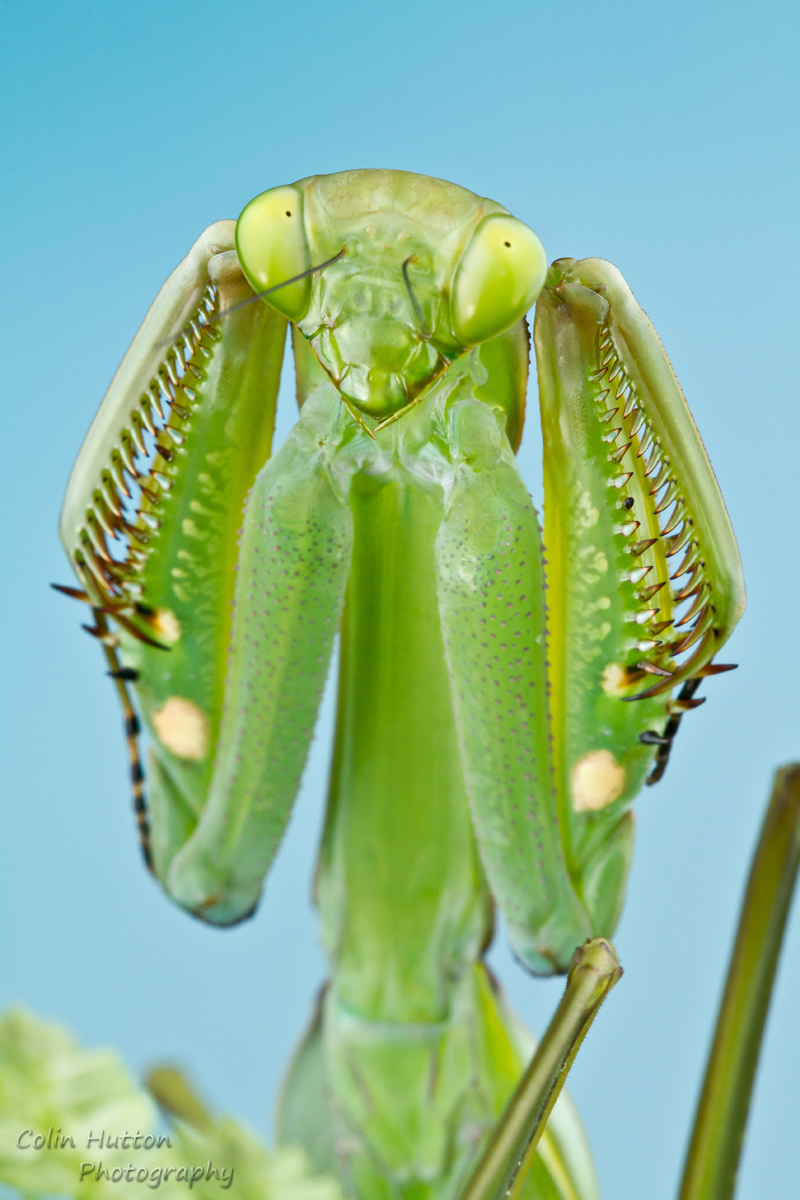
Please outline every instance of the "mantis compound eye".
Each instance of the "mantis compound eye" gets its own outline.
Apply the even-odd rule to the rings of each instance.
[[[236,230],[236,247],[242,270],[254,291],[262,292],[306,272],[310,265],[310,253],[305,233],[302,192],[294,186],[280,186],[261,193],[244,208],[238,220]],[[266,298],[268,303],[291,321],[296,322],[304,317],[309,307],[312,278],[308,277],[278,288]]]
[[[469,346],[484,342],[508,328],[525,313],[539,295],[545,281],[547,261],[541,242],[527,226],[511,216],[489,215],[477,227],[462,256],[456,271],[452,296],[451,322],[454,335],[462,345]]]

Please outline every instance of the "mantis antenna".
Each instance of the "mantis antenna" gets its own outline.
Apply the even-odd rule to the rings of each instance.
[[[423,339],[428,340],[431,338],[432,334],[427,328],[423,313],[413,289],[408,273],[408,264],[416,260],[416,255],[411,255],[402,263],[402,272],[405,285],[420,328],[420,334]]]
[[[347,253],[345,246],[333,257],[275,285],[269,288],[255,293],[251,296],[240,302],[227,308],[216,315],[209,318],[209,324],[218,323],[231,314],[274,292],[324,269],[336,262]]]

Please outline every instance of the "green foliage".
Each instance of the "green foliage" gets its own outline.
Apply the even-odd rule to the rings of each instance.
[[[155,1191],[162,1200],[192,1195],[199,1200],[216,1200],[227,1192],[241,1200],[342,1200],[338,1183],[330,1177],[310,1175],[304,1152],[292,1146],[270,1153],[258,1139],[230,1118],[208,1115],[177,1072],[169,1071],[173,1083],[182,1089],[183,1103],[168,1113],[169,1127],[159,1126],[157,1105],[112,1050],[83,1050],[66,1030],[19,1008],[0,1017],[0,1186],[0,1194],[28,1199],[54,1195],[96,1200],[130,1200]],[[42,1149],[33,1148],[37,1136],[45,1141]],[[126,1132],[129,1136],[127,1147],[121,1144]]]

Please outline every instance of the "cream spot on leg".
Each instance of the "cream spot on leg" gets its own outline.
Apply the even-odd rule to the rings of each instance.
[[[629,694],[632,687],[640,682],[644,676],[644,672],[640,669],[615,663],[609,663],[603,670],[601,685],[605,694],[619,699]]]
[[[158,737],[163,744],[178,757],[193,761],[201,761],[207,754],[209,737],[207,718],[200,708],[192,702],[180,697],[174,696],[169,698],[161,709],[153,713],[153,723]]]
[[[627,682],[627,675],[624,667],[616,663],[610,663],[604,668],[601,685],[603,690],[607,695],[614,696],[619,696],[626,690]]]
[[[571,790],[573,807],[576,812],[595,811],[600,810],[615,800],[622,794],[626,780],[626,771],[608,750],[596,750],[588,753],[578,760],[571,772]]]
[[[163,642],[169,645],[173,645],[180,639],[181,633],[180,623],[175,615],[169,608],[158,608],[153,623],[153,627],[157,634]]]

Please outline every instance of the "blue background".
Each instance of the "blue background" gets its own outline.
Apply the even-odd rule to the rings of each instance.
[[[673,1196],[748,859],[774,766],[800,755],[798,592],[798,8],[796,3],[448,2],[208,1],[2,4],[3,342],[3,737],[0,1004],[17,999],[74,1027],[86,1042],[116,1044],[136,1069],[164,1056],[188,1064],[212,1101],[265,1132],[279,1078],[325,970],[307,893],[320,825],[331,718],[330,694],[291,829],[255,921],[227,934],[205,929],[173,908],[144,873],[133,834],[119,713],[96,646],[79,630],[79,607],[48,590],[50,580],[70,581],[55,531],[60,500],[76,452],[105,388],[157,288],[207,223],[236,214],[259,190],[313,173],[386,165],[441,176],[499,200],[536,229],[551,257],[601,254],[618,265],[653,319],[685,387],[721,483],[739,539],[749,591],[749,609],[725,656],[741,670],[705,685],[710,703],[685,720],[666,780],[638,801],[639,839],[627,905],[616,942],[627,972],[594,1026],[571,1077],[609,1200]],[[741,1198],[797,1196],[800,1099],[800,929],[796,918],[785,949],[743,1162]],[[526,979],[501,946],[493,953],[519,1011],[540,1030],[562,985]],[[525,476],[538,495],[539,455],[534,414],[523,452]],[[282,431],[293,421],[291,386],[284,388]]]

